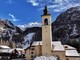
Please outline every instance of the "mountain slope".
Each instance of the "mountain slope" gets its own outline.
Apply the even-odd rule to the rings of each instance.
[[[58,40],[62,42],[64,44],[68,44],[73,46],[77,48],[80,53],[80,8],[78,5],[77,7],[73,7],[64,12],[60,14],[57,18],[52,24],[53,37],[54,39],[52,40]]]
[[[57,32],[57,35],[58,36],[54,35],[54,39],[55,37],[58,38],[69,37],[70,38],[73,34],[74,36],[74,37],[78,35],[80,35],[80,30],[79,32],[80,28],[80,18],[79,20],[80,16],[80,7],[73,7],[64,12],[59,15],[55,21],[55,22],[52,23],[52,25],[53,33],[56,34],[55,32]],[[74,33],[76,33],[76,35],[72,33],[76,32]],[[76,31],[74,31],[75,29]],[[60,35],[59,36],[59,34],[60,34]]]
[[[8,20],[4,20],[0,19],[0,42],[1,40],[6,42],[7,41],[12,43],[15,42],[17,47],[19,47],[18,43],[19,44],[21,44],[23,40],[22,31],[19,27],[15,26],[12,22]]]

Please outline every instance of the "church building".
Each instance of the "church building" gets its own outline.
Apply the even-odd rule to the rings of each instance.
[[[34,41],[30,47],[26,49],[26,59],[28,60],[32,60],[36,57],[39,56],[37,57],[42,56],[53,56],[59,58],[56,60],[80,60],[80,58],[79,54],[75,48],[68,45],[62,45],[60,41],[52,41],[52,36],[51,23],[51,14],[48,13],[48,9],[46,5],[45,8],[43,12],[44,12],[42,16],[41,15],[42,19],[42,41]]]

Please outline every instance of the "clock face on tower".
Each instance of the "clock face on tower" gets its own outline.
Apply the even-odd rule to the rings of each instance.
[[[48,25],[48,19],[46,19],[48,18],[44,19],[44,25]]]

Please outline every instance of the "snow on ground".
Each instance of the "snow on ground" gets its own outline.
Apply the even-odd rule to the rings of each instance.
[[[34,60],[57,60],[57,57],[51,56],[42,56],[34,58]]]
[[[34,34],[36,33],[30,33],[24,37],[24,43],[23,48],[25,49],[29,47]]]
[[[77,31],[76,27],[77,28],[76,24],[74,24],[73,30],[71,35],[78,35]]]

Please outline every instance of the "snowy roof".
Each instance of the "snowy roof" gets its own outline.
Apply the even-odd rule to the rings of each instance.
[[[62,45],[60,41],[53,41],[52,43],[53,47],[53,51],[65,51],[64,46]]]
[[[60,41],[54,41],[52,42],[53,48],[53,50],[56,51],[64,51],[64,47],[61,43]],[[33,42],[32,46],[41,45],[42,45],[42,41],[37,41]]]
[[[75,50],[66,50],[66,56],[73,56],[71,57],[75,56],[79,56],[78,52]]]
[[[51,56],[41,56],[34,58],[34,60],[57,60],[57,57]]]
[[[11,53],[14,49],[0,49],[0,52],[7,53]]]
[[[0,48],[8,48],[9,50],[10,47],[4,45],[0,45]]]
[[[16,50],[25,50],[21,48],[20,48],[16,48]]]
[[[77,49],[73,47],[68,45],[64,45],[64,48],[68,50],[72,50]]]
[[[32,46],[37,45],[42,45],[42,41],[37,41],[33,42]]]
[[[9,52],[10,53],[15,50],[13,49],[9,49],[8,53]]]

